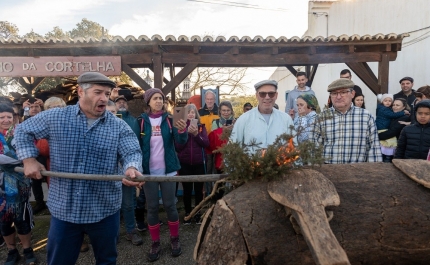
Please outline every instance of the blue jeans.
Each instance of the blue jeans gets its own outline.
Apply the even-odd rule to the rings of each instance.
[[[128,233],[132,232],[135,228],[136,225],[135,220],[135,214],[134,209],[135,211],[136,191],[136,187],[133,187],[122,185],[122,198],[121,211],[123,216],[126,229],[127,233]]]
[[[116,264],[117,254],[117,250],[116,246],[119,230],[119,222],[120,216],[119,211],[114,214],[103,219],[97,223],[83,224],[77,224],[64,221],[58,219],[53,216],[51,218],[50,227],[48,235],[47,254],[47,263],[53,265],[59,264],[66,265],[70,264],[71,265],[75,264],[78,258],[83,240],[84,233],[88,234],[93,248],[93,250],[97,265]]]

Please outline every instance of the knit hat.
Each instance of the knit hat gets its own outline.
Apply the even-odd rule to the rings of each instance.
[[[153,88],[146,90],[144,96],[144,101],[146,102],[147,106],[150,100],[154,94],[159,93],[162,95],[163,99],[163,101],[165,100],[165,96],[161,90],[157,88]]]
[[[314,95],[310,94],[303,94],[301,95],[300,95],[296,98],[300,98],[304,100],[310,108],[314,110],[318,113],[320,113],[320,109],[317,98]]]
[[[393,102],[394,98],[392,94],[382,94],[380,98],[380,102],[384,102],[382,101],[386,98],[391,98]]]
[[[328,87],[327,91],[330,92],[338,89],[345,88],[353,88],[355,84],[349,79],[345,78],[339,78],[331,83]]]

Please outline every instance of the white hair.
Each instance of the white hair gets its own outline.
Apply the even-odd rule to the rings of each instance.
[[[82,83],[78,85],[84,90],[86,90],[92,87],[94,84],[90,83]]]
[[[216,94],[212,91],[211,90],[207,90],[205,93],[205,99],[208,94],[212,94],[214,97],[215,98],[216,98]]]

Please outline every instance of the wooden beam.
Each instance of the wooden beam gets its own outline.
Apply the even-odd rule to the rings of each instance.
[[[170,80],[173,80],[176,75],[175,73],[175,69],[174,64],[173,64],[169,65]],[[174,102],[176,102],[176,95],[175,90],[172,90],[170,94],[170,99]]]
[[[235,55],[239,54],[240,47],[236,47],[238,46],[230,48],[227,52],[223,53],[225,54],[231,54]]]
[[[146,83],[133,69],[123,62],[122,63],[122,71],[123,71],[138,85],[145,91],[151,88],[149,84]]]
[[[349,53],[303,54],[286,54],[286,53],[271,55],[273,54],[239,54],[235,55],[229,54],[197,54],[164,53],[161,59],[161,63],[167,64],[184,65],[188,63],[197,63],[201,67],[237,67],[260,66],[268,66],[303,65],[329,63],[364,62],[377,62],[381,61],[381,52],[358,52],[350,54]],[[151,57],[158,56],[151,54],[132,54],[121,56],[124,62],[129,65],[147,65],[151,63]],[[387,52],[390,61],[394,60],[396,56],[397,52]]]
[[[389,71],[389,60],[388,55],[384,54],[382,54],[382,60],[379,62],[378,67],[378,84],[380,88],[379,94],[380,93],[381,94],[388,93],[388,89]]]
[[[163,66],[161,58],[161,55],[154,55],[152,59],[153,59],[153,69],[152,67],[154,74],[154,87],[161,89],[163,86],[164,69]]]
[[[371,90],[376,96],[380,91],[380,87],[378,83],[378,80],[375,75],[366,62],[347,62],[346,64]]]
[[[31,77],[21,77],[17,78],[14,78],[22,87],[26,89],[27,93],[30,95],[32,95],[34,90],[42,83],[45,78],[46,77],[35,77],[37,78]]]
[[[307,84],[310,88],[311,87],[317,71],[318,65],[319,64],[316,64],[312,66],[312,71],[311,69],[310,73],[308,77],[308,81]]]
[[[285,65],[285,66],[291,73],[294,77],[297,75],[297,70],[291,65]]]
[[[163,88],[163,93],[167,94],[168,93],[173,90],[190,74],[198,65],[194,63],[189,63]]]
[[[163,83],[166,84],[170,82],[170,80],[169,80],[165,77],[164,76],[164,71],[163,74]],[[153,64],[152,64],[147,67],[155,74],[153,66]],[[164,67],[163,68],[164,70]]]

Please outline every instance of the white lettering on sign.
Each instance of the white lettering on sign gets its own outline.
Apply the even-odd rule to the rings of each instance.
[[[14,67],[13,68],[13,64],[9,62],[0,62],[0,72],[12,72]]]
[[[27,64],[29,63],[23,63],[23,70],[37,70],[35,64],[33,63]]]

